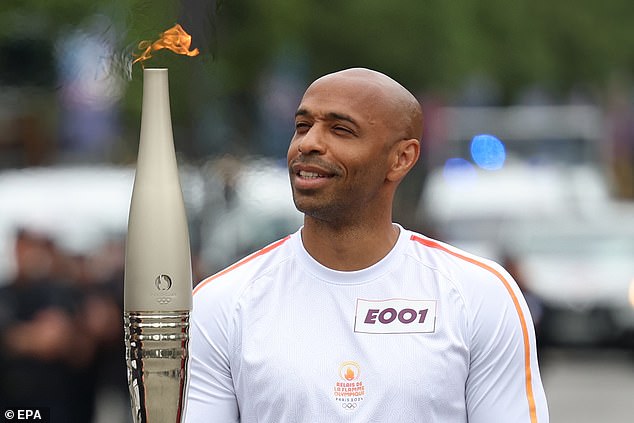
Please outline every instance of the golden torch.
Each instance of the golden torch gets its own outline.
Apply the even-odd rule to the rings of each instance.
[[[172,130],[167,69],[143,69],[143,98],[139,150],[130,208],[126,246],[124,290],[124,320],[127,372],[133,418],[135,423],[179,423],[184,413],[188,368],[189,316],[192,305],[192,276],[188,224],[178,172]],[[146,45],[146,59],[153,47],[160,46],[156,43]],[[163,38],[171,34],[165,31]]]

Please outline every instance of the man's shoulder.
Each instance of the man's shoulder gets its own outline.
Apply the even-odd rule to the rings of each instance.
[[[483,280],[498,279],[506,276],[503,268],[496,262],[488,258],[464,250],[456,246],[412,231],[408,231],[409,246],[408,251],[409,255],[414,257],[423,264],[438,271],[456,282],[463,282],[473,285],[478,280]]]
[[[447,243],[426,237],[412,232],[410,238],[411,243],[409,254],[427,267],[432,269],[458,291],[465,301],[475,303],[495,305],[499,306],[502,302],[517,303],[517,298],[521,296],[520,290],[512,276],[496,261],[469,252]]]
[[[415,231],[407,230],[406,234],[409,242],[409,252],[423,259],[434,260],[445,260],[448,264],[462,261],[471,263],[476,262],[489,262],[486,258],[480,257],[447,242],[424,235]]]
[[[205,292],[210,291],[235,291],[257,279],[272,268],[279,265],[287,260],[292,254],[292,249],[289,244],[293,235],[288,235],[247,256],[218,272],[202,280],[194,289],[194,295],[201,295]]]

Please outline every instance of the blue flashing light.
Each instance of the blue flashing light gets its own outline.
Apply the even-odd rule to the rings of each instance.
[[[480,167],[487,170],[497,170],[503,167],[506,157],[506,153],[504,144],[498,138],[493,135],[487,134],[481,134],[473,137],[470,147],[470,150],[473,161]]]

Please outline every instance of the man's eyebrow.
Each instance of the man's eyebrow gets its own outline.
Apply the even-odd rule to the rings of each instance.
[[[357,123],[355,119],[348,115],[334,112],[329,112],[331,113],[326,114],[326,118],[330,120],[339,120],[346,121],[355,125],[357,125]]]
[[[301,116],[305,116],[310,114],[308,110],[304,109],[298,109],[296,113],[295,112],[295,117]]]
[[[355,119],[348,115],[336,112],[330,112],[325,115],[326,120],[340,120],[349,122],[355,125],[358,125]],[[295,117],[302,116],[310,116],[313,114],[306,109],[301,108],[295,113]]]

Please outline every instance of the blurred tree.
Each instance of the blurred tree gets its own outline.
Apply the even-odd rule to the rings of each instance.
[[[318,75],[349,66],[367,66],[386,72],[418,93],[432,92],[441,93],[451,100],[473,76],[485,76],[500,86],[502,103],[512,103],[523,89],[536,83],[564,96],[571,87],[586,85],[602,88],[614,70],[631,77],[634,69],[634,3],[627,0],[579,0],[573,4],[562,0],[483,0],[476,2],[465,0],[393,0],[389,2],[377,0],[307,0],[300,2],[289,0],[209,0],[123,0],[87,2],[80,0],[4,0],[0,8],[0,42],[18,34],[45,34],[49,41],[82,24],[86,17],[97,13],[109,16],[119,36],[120,61],[124,70],[130,72],[127,59],[139,41],[156,37],[179,20],[195,36],[193,44],[204,52],[199,58],[184,58],[159,51],[147,66],[169,66],[172,81],[179,84],[172,97],[175,131],[183,135],[186,154],[249,148],[256,127],[251,118],[257,109],[256,99],[263,72],[275,66],[280,57],[296,57],[298,68],[307,69],[301,76],[306,83]],[[141,90],[140,65],[134,65],[122,106],[123,114],[133,129],[138,126]],[[197,130],[215,114],[230,130]],[[231,137],[223,142],[208,137]],[[134,131],[124,138],[137,139]]]
[[[565,1],[485,0],[474,2],[466,0],[442,1],[393,0],[389,2],[377,0],[350,0],[343,2],[328,0],[298,2],[286,0],[257,1],[251,0],[225,1],[220,19],[219,56],[231,70],[227,74],[229,86],[243,89],[253,85],[260,71],[279,49],[286,48],[290,42],[303,51],[310,60],[311,77],[343,67],[359,65],[381,69],[415,89],[439,89],[450,93],[472,74],[488,74],[503,86],[506,101],[512,101],[515,93],[530,84],[544,82],[553,89],[564,90],[579,83],[602,84],[615,67],[631,71],[634,59],[634,27],[629,24],[634,16],[634,4],[625,0],[609,0],[599,3],[588,0],[580,0],[572,7]]]
[[[205,35],[202,43],[217,45],[216,71],[226,92],[248,91],[254,87],[260,72],[278,52],[292,44],[310,58],[311,78],[318,74],[347,66],[362,65],[383,69],[416,89],[429,88],[453,89],[472,73],[486,73],[499,80],[509,94],[529,83],[545,81],[555,87],[565,88],[580,81],[602,83],[615,68],[631,72],[634,65],[634,27],[630,24],[634,15],[634,3],[627,0],[608,0],[598,3],[591,0],[578,0],[573,7],[566,1],[486,0],[476,2],[465,0],[444,1],[438,0],[349,0],[345,2],[326,0],[297,2],[289,0],[270,0],[266,2],[250,0],[214,1],[190,0],[124,0],[88,2],[80,0],[4,0],[0,8],[0,39],[22,33],[44,32],[52,38],[82,22],[89,15],[100,13],[109,15],[122,36],[122,48],[129,48],[142,39],[150,39],[179,20],[194,22],[206,17],[209,26],[221,28],[218,33],[200,32],[197,25],[191,32]],[[197,37],[198,48],[206,48]]]

